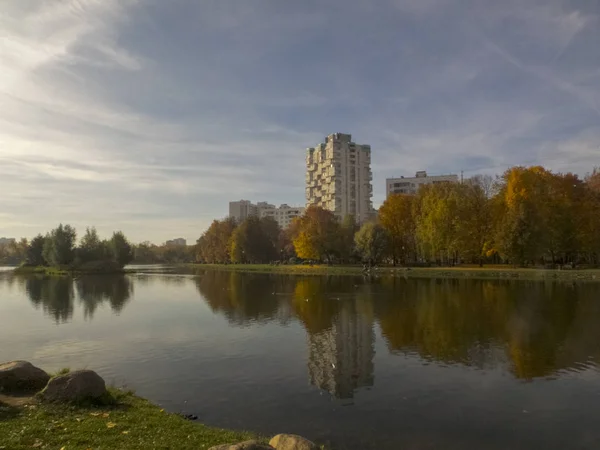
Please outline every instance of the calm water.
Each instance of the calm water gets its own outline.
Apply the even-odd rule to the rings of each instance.
[[[271,434],[281,432],[299,433],[342,449],[532,449],[596,449],[600,447],[600,284],[568,284],[503,281],[368,279],[360,277],[301,277],[212,272],[189,275],[149,273],[145,275],[116,277],[26,278],[0,272],[0,360],[27,359],[50,371],[63,367],[96,369],[110,383],[127,386],[172,411],[197,414],[202,422],[217,426],[248,429]]]

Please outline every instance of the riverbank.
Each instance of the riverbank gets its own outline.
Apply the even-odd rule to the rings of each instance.
[[[28,266],[26,265],[14,268],[13,272],[17,274],[34,274],[55,276],[60,275],[74,275],[85,274],[89,275],[100,274],[124,274],[128,271],[111,261],[99,261],[75,266]]]
[[[187,420],[178,415],[169,413],[163,409],[129,392],[125,392],[115,389],[109,389],[110,396],[114,401],[105,406],[78,406],[39,402],[32,399],[28,401],[17,401],[9,405],[6,398],[0,401],[0,449],[22,450],[34,448],[60,449],[69,450],[96,448],[111,450],[123,449],[144,450],[159,448],[170,448],[194,450],[256,438],[255,434],[212,428]]]
[[[370,271],[370,275],[383,276],[397,276],[415,278],[431,278],[436,279],[457,278],[480,279],[507,279],[540,280],[585,281],[600,281],[600,269],[570,270],[554,270],[530,268],[512,268],[504,266],[490,266],[481,268],[474,266],[454,267],[407,268],[403,267],[380,267]],[[350,275],[355,276],[364,274],[363,266],[294,265],[242,264],[188,264],[184,266],[193,269],[200,269],[243,272],[262,273],[294,274],[301,275]]]

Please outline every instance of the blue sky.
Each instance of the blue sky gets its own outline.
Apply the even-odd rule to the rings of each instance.
[[[304,204],[305,150],[333,132],[351,133],[356,142],[372,145],[375,206],[384,201],[386,177],[412,174],[422,169],[432,172],[499,173],[514,164],[542,164],[555,171],[572,171],[583,175],[600,162],[600,3],[596,0],[567,1],[553,0],[383,0],[368,2],[333,0],[280,1],[276,0],[3,0],[0,7],[0,236],[29,237],[64,222],[83,230],[88,225],[96,225],[101,235],[120,228],[134,241],[150,240],[158,243],[180,235],[194,241],[213,219],[226,216],[229,200],[242,199],[294,204]]]

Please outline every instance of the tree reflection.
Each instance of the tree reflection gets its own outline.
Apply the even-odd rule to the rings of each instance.
[[[72,280],[66,277],[30,277],[25,280],[25,290],[30,300],[36,308],[42,307],[45,314],[53,319],[57,324],[67,322],[72,318],[74,306],[73,303],[74,294]]]
[[[245,274],[237,272],[207,270],[195,278],[196,287],[213,312],[224,314],[230,323],[243,326],[255,322],[267,322],[273,320],[277,317],[280,303],[278,293],[291,290],[285,277],[273,277],[262,275]]]
[[[390,286],[386,300],[377,303],[377,313],[384,338],[392,352],[418,352],[422,357],[450,364],[457,363],[479,367],[506,365],[516,378],[525,379],[548,376],[557,371],[578,366],[581,357],[567,347],[579,348],[579,344],[574,344],[574,336],[580,334],[581,326],[574,326],[576,317],[580,323],[585,321],[580,310],[583,304],[590,308],[588,299],[599,293],[598,285],[572,285],[561,283],[511,282],[460,280],[414,280],[392,279],[386,281]],[[597,323],[588,325],[584,334],[589,342],[593,341],[592,335],[600,339]]]
[[[117,276],[86,276],[75,279],[75,284],[79,299],[83,307],[84,318],[91,320],[98,307],[106,301],[114,313],[119,314],[130,299],[133,293],[133,285],[128,277],[123,275]]]

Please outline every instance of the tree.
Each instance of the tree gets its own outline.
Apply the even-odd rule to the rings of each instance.
[[[107,259],[108,255],[108,250],[105,245],[100,239],[94,226],[91,228],[86,228],[86,232],[82,239],[77,250],[77,259],[82,263]]]
[[[293,238],[294,247],[298,256],[303,259],[321,260],[323,261],[332,262],[339,250],[340,225],[335,216],[332,212],[316,206],[310,206],[305,212],[303,216],[297,219],[294,229],[295,234]]]
[[[220,221],[216,219],[197,241],[197,260],[210,263],[226,263],[230,261],[229,249],[231,236],[236,227],[235,219],[228,218]]]
[[[128,264],[132,261],[134,256],[133,252],[133,248],[124,235],[121,231],[116,231],[118,232],[114,232],[112,237],[108,244],[108,246],[112,258],[121,268]]]
[[[540,167],[515,167],[505,172],[497,198],[497,215],[500,219],[497,223],[496,241],[501,255],[516,265],[523,266],[536,261],[542,260],[547,249],[550,236],[549,222],[552,211],[550,200],[550,183],[551,173]]]
[[[456,205],[458,212],[458,221],[456,225],[456,230],[458,234],[458,248],[463,256],[477,261],[481,267],[485,257],[494,251],[493,240],[493,222],[489,186],[489,179],[481,178],[476,178],[470,183],[454,187],[458,200]]]
[[[33,238],[30,243],[27,249],[26,262],[28,265],[37,266],[43,266],[47,264],[47,263],[43,256],[45,243],[45,237],[40,234]]]
[[[381,225],[370,222],[364,224],[355,236],[355,243],[357,251],[364,261],[367,261],[371,264],[379,263],[385,255],[388,247],[388,233]]]
[[[392,194],[386,200],[380,208],[378,214],[379,222],[387,232],[389,237],[390,252],[394,266],[399,262],[406,264],[410,259],[414,260],[416,255],[415,226],[415,222],[413,212],[413,205],[415,201],[415,197],[410,195],[396,194]]]
[[[60,224],[57,228],[51,231],[48,235],[45,240],[43,255],[44,259],[51,265],[57,266],[64,265],[68,265],[73,262],[75,254],[76,232],[74,228],[69,225],[64,225]]]
[[[234,231],[231,237],[229,245],[229,252],[232,263],[264,263],[272,261],[277,257],[277,252],[276,247],[279,236],[279,227],[276,221],[271,218],[266,218],[260,219],[255,216],[250,216],[239,225]]]
[[[346,215],[343,220],[340,227],[339,252],[340,259],[342,263],[347,263],[352,259],[355,249],[355,245],[354,238],[358,228],[355,217],[352,215]]]
[[[459,260],[460,238],[459,232],[461,191],[463,185],[447,183],[422,186],[413,209],[416,225],[416,233],[422,255],[427,258],[439,261],[443,264]]]

